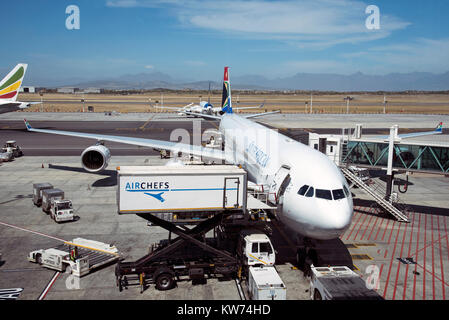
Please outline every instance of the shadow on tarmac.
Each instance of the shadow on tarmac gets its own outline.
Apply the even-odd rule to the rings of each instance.
[[[105,176],[107,177],[100,179],[96,181],[91,185],[94,187],[105,187],[116,186],[117,184],[117,180],[116,171],[112,170],[104,170],[104,171],[96,173],[94,174],[98,175]],[[83,168],[66,166],[56,165],[49,164],[48,167],[51,169],[61,170],[75,172],[88,173]]]

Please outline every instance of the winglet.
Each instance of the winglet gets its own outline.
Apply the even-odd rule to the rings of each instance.
[[[28,131],[32,129],[31,125],[28,123],[26,119],[24,119],[24,122],[26,127]]]
[[[442,133],[443,123],[444,122],[440,122],[438,126],[435,128],[435,132]]]

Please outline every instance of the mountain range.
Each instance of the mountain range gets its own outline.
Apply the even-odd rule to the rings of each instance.
[[[402,73],[392,73],[385,75],[369,75],[360,72],[349,75],[333,74],[326,74],[298,73],[292,76],[270,79],[260,75],[251,75],[235,76],[231,79],[233,88],[243,90],[294,90],[341,91],[404,91],[408,90],[425,91],[442,91],[449,90],[449,72],[438,74],[424,72]],[[58,87],[68,86],[82,88],[94,87],[98,88],[123,90],[136,89],[150,89],[163,88],[177,90],[185,89],[198,90],[207,90],[210,84],[213,90],[222,89],[222,82],[204,80],[200,81],[194,81],[187,79],[176,79],[162,72],[153,72],[149,73],[130,74],[108,79],[74,82]]]

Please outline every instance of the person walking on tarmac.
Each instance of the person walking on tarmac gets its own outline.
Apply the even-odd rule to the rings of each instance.
[[[77,258],[77,247],[72,248],[74,249],[70,249],[70,259],[75,262],[75,261]]]

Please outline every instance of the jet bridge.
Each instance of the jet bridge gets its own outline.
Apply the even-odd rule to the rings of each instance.
[[[449,137],[444,135],[431,135],[437,131],[402,136],[398,135],[398,126],[393,126],[390,130],[390,135],[385,137],[373,136],[362,136],[362,125],[357,125],[352,135],[344,128],[341,135],[322,135],[311,133],[309,137],[309,145],[325,154],[341,168],[343,173],[350,183],[359,187],[372,197],[385,211],[391,214],[400,221],[408,222],[408,207],[399,200],[396,193],[392,193],[392,189],[395,172],[422,172],[447,175],[449,171]],[[388,180],[385,188],[373,179],[369,179],[369,185],[356,172],[349,170],[353,166],[370,169],[382,169],[387,171]]]

